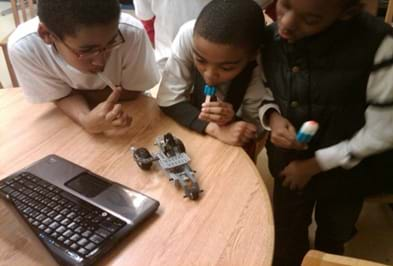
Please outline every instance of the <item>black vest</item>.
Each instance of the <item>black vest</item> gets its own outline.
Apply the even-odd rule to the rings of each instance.
[[[337,22],[321,34],[306,38],[293,44],[284,41],[277,35],[277,28],[275,24],[269,27],[262,53],[263,63],[268,84],[272,90],[275,99],[283,115],[298,129],[306,120],[316,120],[320,125],[319,131],[312,140],[307,151],[291,151],[278,148],[270,143],[267,144],[270,171],[276,178],[290,161],[311,158],[316,150],[336,144],[346,139],[350,139],[365,123],[364,114],[368,104],[366,98],[367,82],[373,67],[374,55],[383,40],[392,29],[378,19],[363,13],[350,20]],[[329,196],[348,193],[349,189],[363,194],[374,193],[386,186],[384,177],[390,174],[393,181],[393,170],[389,173],[380,169],[380,162],[393,163],[393,152],[386,153],[368,158],[356,167],[350,170],[338,168],[320,174],[314,177],[307,190],[319,196]]]

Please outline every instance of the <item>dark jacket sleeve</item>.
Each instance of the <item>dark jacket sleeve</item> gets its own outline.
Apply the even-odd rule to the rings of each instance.
[[[205,134],[205,129],[208,123],[209,122],[198,119],[199,114],[200,110],[187,101],[182,102],[166,107],[160,107],[163,112],[167,115],[171,117],[177,122],[182,125],[195,131],[202,134]]]

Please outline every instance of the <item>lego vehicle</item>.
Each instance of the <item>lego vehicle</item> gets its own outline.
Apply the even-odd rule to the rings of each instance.
[[[192,200],[195,200],[199,198],[199,193],[202,192],[199,187],[198,183],[194,174],[195,172],[189,165],[190,158],[185,152],[185,147],[182,141],[174,136],[170,133],[168,133],[162,136],[158,136],[154,144],[159,147],[159,151],[152,155],[147,149],[142,147],[140,148],[131,147],[134,159],[139,167],[143,170],[149,170],[151,167],[154,161],[158,161],[161,168],[164,169],[169,177],[169,180],[174,182],[177,187],[181,186],[185,193],[184,197],[187,197]]]

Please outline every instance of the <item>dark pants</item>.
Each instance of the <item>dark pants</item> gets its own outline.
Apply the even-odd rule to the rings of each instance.
[[[300,266],[304,256],[309,249],[308,228],[311,223],[312,213],[315,205],[315,219],[318,227],[317,228],[315,239],[315,248],[328,253],[341,254],[344,252],[344,243],[351,239],[355,232],[355,224],[360,213],[363,201],[363,198],[329,199],[316,199],[298,192],[292,191],[281,186],[279,179],[275,179],[275,185],[273,199],[273,205],[275,224],[275,249],[273,261],[273,266]]]

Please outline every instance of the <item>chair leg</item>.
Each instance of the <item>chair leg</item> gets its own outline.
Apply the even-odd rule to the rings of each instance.
[[[2,46],[2,50],[3,50],[4,57],[9,73],[9,74],[11,81],[13,87],[17,87],[19,86],[18,83],[15,73],[10,60],[7,47],[6,46]]]

